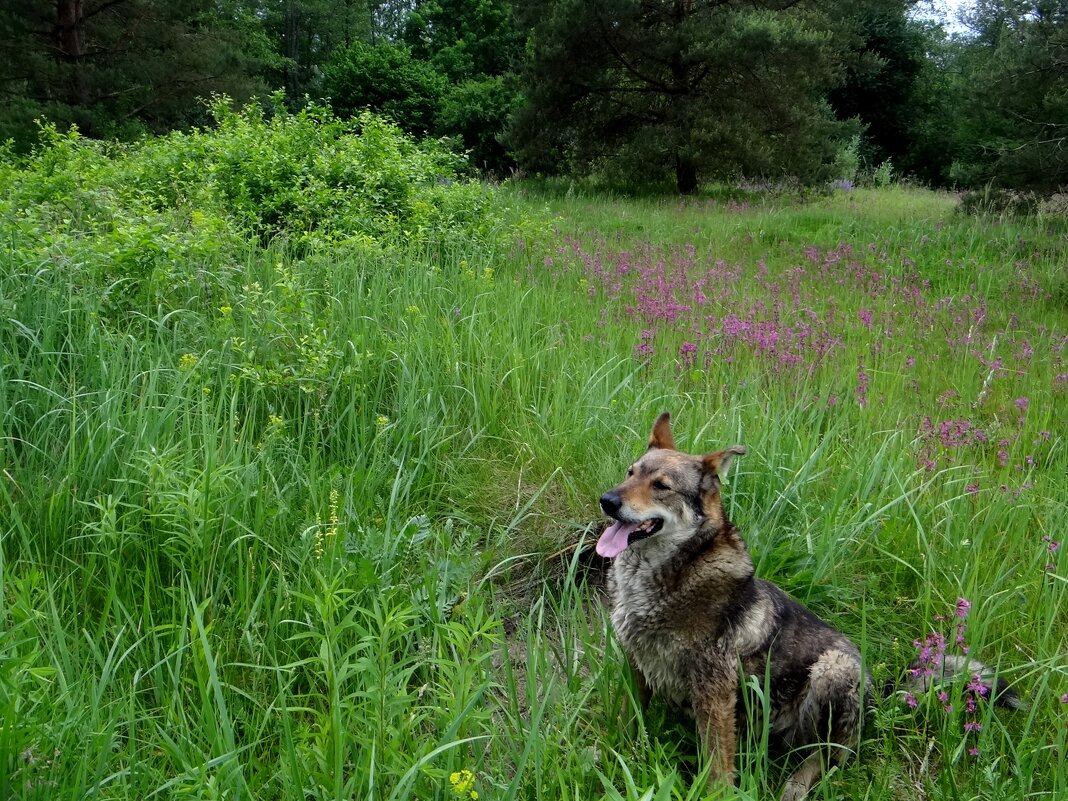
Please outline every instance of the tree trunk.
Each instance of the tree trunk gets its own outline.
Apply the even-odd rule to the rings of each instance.
[[[690,72],[684,60],[682,49],[683,45],[680,40],[670,58],[670,69],[673,97],[669,98],[673,126],[676,130],[677,143],[675,158],[676,180],[677,191],[683,195],[691,194],[697,189],[698,183],[696,166],[692,159],[682,153],[689,146],[691,134],[689,107],[693,101]],[[694,10],[693,0],[675,0],[673,10],[676,30],[680,30]]]
[[[690,160],[678,154],[676,156],[676,179],[677,191],[684,196],[695,192],[698,186],[698,182],[696,165]]]
[[[301,63],[302,11],[298,0],[287,0],[284,10],[284,32],[283,52],[287,60],[287,64],[284,75],[284,80],[286,95],[292,105],[299,106],[303,89],[301,77],[302,72]]]
[[[54,30],[57,59],[71,66],[66,100],[70,105],[83,107],[89,104],[88,90],[82,72],[83,63],[86,52],[84,22],[84,10],[82,0],[56,0],[56,14]]]

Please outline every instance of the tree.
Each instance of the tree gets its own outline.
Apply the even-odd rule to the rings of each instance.
[[[322,71],[336,49],[373,41],[376,24],[376,12],[382,4],[361,0],[246,0],[261,20],[279,57],[266,75],[271,87],[284,87],[288,104],[294,109],[302,106],[307,94],[317,94]]]
[[[256,18],[237,2],[221,0],[173,0],[167,3],[150,0],[57,0],[47,4],[34,0],[10,0],[0,8],[0,98],[5,101],[0,117],[0,138],[13,136],[25,143],[32,139],[34,117],[43,117],[64,125],[75,123],[88,135],[114,134],[132,126],[160,130],[192,121],[199,112],[198,98],[225,92],[241,101],[262,88],[255,76],[270,49]]]
[[[405,23],[404,38],[417,57],[430,61],[453,82],[507,74],[514,70],[522,59],[521,38],[514,24],[511,2],[507,0],[423,0],[416,4]]]
[[[825,175],[841,140],[856,127],[835,120],[824,96],[842,77],[839,53],[851,41],[829,5],[789,0],[756,0],[744,4],[723,0],[560,0],[543,5],[527,3],[526,18],[543,20],[534,24],[524,85],[527,101],[510,133],[524,164],[533,169],[601,169],[616,175],[655,177],[672,170],[679,193],[694,192],[701,177],[793,175],[810,181]]]
[[[415,56],[426,60],[450,80],[451,85],[443,100],[437,120],[438,133],[458,138],[475,166],[486,172],[501,173],[515,165],[501,137],[520,99],[515,71],[523,60],[522,39],[515,24],[511,0],[419,0],[407,18],[404,27],[404,40],[410,45]]]
[[[506,75],[469,79],[451,87],[444,97],[438,116],[438,129],[445,136],[459,136],[473,166],[486,173],[500,174],[515,164],[502,138],[506,125],[521,100],[514,76]]]
[[[872,166],[891,158],[899,169],[910,167],[923,112],[920,80],[924,75],[929,40],[934,34],[928,23],[908,18],[909,3],[876,1],[856,4],[853,16],[858,36],[856,44],[846,60],[846,70],[844,83],[830,92],[829,99],[839,119],[857,118],[865,125],[863,155],[866,162]]]
[[[322,89],[336,113],[351,115],[363,109],[370,109],[388,116],[405,131],[415,134],[425,134],[434,130],[441,103],[448,86],[446,78],[435,70],[431,64],[413,58],[409,49],[401,45],[386,43],[377,44],[355,43],[336,51],[324,70]]]
[[[961,69],[968,77],[962,88],[965,98],[958,130],[958,159],[953,171],[957,182],[972,186],[988,182],[1001,186],[1053,192],[1068,184],[1068,0],[982,0],[968,19],[974,35],[959,55]]]

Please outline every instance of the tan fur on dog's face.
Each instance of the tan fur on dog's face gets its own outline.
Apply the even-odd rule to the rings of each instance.
[[[708,455],[689,455],[676,450],[670,428],[670,415],[664,412],[653,427],[647,452],[629,467],[625,480],[602,497],[602,506],[608,515],[623,522],[662,521],[653,534],[645,535],[642,531],[632,536],[633,545],[645,548],[667,548],[673,551],[678,539],[690,536],[699,522],[708,519],[719,525],[723,519],[720,491],[720,474],[724,471],[732,456],[744,454],[745,448],[736,446]]]

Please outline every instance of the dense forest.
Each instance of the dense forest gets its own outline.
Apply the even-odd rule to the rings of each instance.
[[[961,11],[951,27],[911,0],[401,0],[10,0],[0,8],[0,138],[13,156],[31,150],[45,121],[92,138],[132,139],[150,133],[212,124],[206,99],[220,94],[270,110],[326,103],[341,116],[376,110],[418,137],[448,138],[480,173],[591,176],[619,184],[672,183],[685,194],[712,180],[811,184],[906,176],[932,186],[1003,187],[1053,194],[1068,181],[1068,0],[981,0]]]

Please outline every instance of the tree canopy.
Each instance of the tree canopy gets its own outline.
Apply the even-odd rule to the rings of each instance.
[[[772,0],[743,4],[726,2],[613,0],[563,0],[551,4],[533,30],[534,51],[526,75],[527,101],[516,122],[513,140],[530,165],[547,165],[546,158],[559,158],[572,169],[582,170],[606,165],[627,175],[672,170],[679,192],[687,193],[697,188],[699,173],[717,175],[820,177],[851,126],[834,119],[825,93],[842,79],[841,44],[832,10],[822,4]]]
[[[216,95],[259,100],[269,114],[271,93],[281,88],[290,111],[324,100],[342,115],[374,110],[416,135],[450,139],[476,169],[502,176],[517,166],[529,173],[600,175],[620,184],[671,181],[679,192],[690,192],[706,180],[762,179],[825,183],[828,179],[853,180],[882,165],[933,185],[1019,187],[1054,193],[1068,182],[1065,133],[1068,128],[1068,0],[980,0],[964,18],[964,33],[917,14],[913,0],[485,0],[53,0],[9,0],[0,6],[0,138],[13,140],[15,152],[33,147],[39,120],[78,127],[87,136],[124,138],[212,123],[205,101]]]

